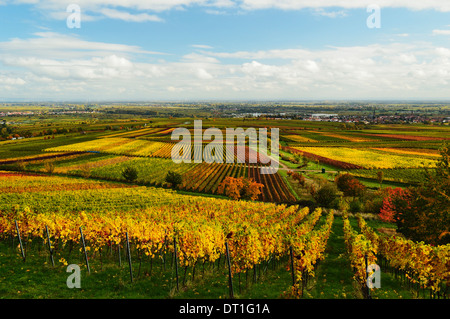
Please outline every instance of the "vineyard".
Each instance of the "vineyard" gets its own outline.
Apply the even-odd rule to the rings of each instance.
[[[191,144],[186,155],[181,144],[171,140],[171,132],[181,123],[164,123],[161,127],[100,131],[53,138],[0,142],[0,248],[1,282],[6,284],[8,275],[17,276],[20,289],[9,286],[0,292],[17,298],[17,291],[27,290],[20,278],[38,282],[39,297],[66,296],[71,293],[65,288],[66,266],[73,264],[81,266],[85,288],[78,296],[121,298],[133,293],[151,298],[353,298],[420,298],[447,299],[450,280],[450,246],[426,244],[408,239],[395,231],[395,224],[380,221],[375,214],[348,213],[358,205],[346,208],[339,196],[329,205],[321,205],[317,195],[341,173],[348,173],[376,189],[367,195],[368,202],[388,184],[419,185],[424,179],[424,167],[434,168],[440,157],[439,146],[443,139],[434,131],[415,132],[386,130],[343,131],[330,124],[324,125],[324,129],[300,128],[290,122],[281,128],[282,153],[279,170],[273,174],[261,174],[261,168],[269,169],[268,159],[248,145],[226,144],[216,148],[214,143]],[[219,189],[227,177],[251,179],[263,186],[255,201],[226,199]],[[367,280],[378,269],[383,274],[380,286],[367,287]],[[174,153],[185,159],[194,159],[196,154],[205,154],[203,162],[173,162]],[[51,285],[38,279],[40,271],[58,279],[64,287],[50,279]],[[181,183],[174,186],[166,180],[169,171],[182,177]],[[128,181],[123,172],[132,167],[137,177]],[[222,130],[228,121],[218,122]],[[367,272],[367,265],[379,266]]]
[[[230,255],[232,276],[249,270],[272,259],[279,259],[286,255],[290,244],[300,239],[307,231],[312,229],[321,215],[321,210],[314,211],[309,218],[309,210],[300,207],[239,201],[232,205],[226,200],[179,195],[171,191],[144,187],[119,188],[112,184],[110,188],[78,187],[74,188],[68,179],[57,177],[47,178],[46,185],[59,185],[59,189],[53,191],[33,187],[42,176],[21,175],[22,181],[18,187],[8,189],[9,193],[2,196],[17,195],[12,206],[2,199],[0,226],[2,240],[9,242],[17,238],[21,239],[20,246],[25,262],[27,249],[47,240],[51,243],[49,253],[54,261],[64,264],[70,261],[70,252],[66,255],[67,251],[86,243],[83,249],[96,258],[101,258],[102,253],[113,248],[118,252],[126,250],[126,245],[130,245],[137,255],[164,260],[169,255],[177,254],[177,262],[180,267],[194,267],[198,264],[213,263],[225,256],[225,242],[227,242]],[[6,188],[14,174],[4,174],[2,178],[2,189]],[[26,191],[30,192],[25,198],[21,195]],[[87,182],[86,186],[97,186]]]
[[[319,266],[326,261],[328,244],[336,218],[343,219],[343,230],[349,265],[354,271],[354,278],[363,296],[377,295],[377,289],[366,290],[365,264],[379,264],[383,269],[394,269],[414,291],[428,290],[433,298],[446,298],[450,273],[450,245],[434,247],[374,231],[360,215],[357,219],[357,231],[347,216],[340,217],[332,210],[325,212],[321,207],[313,211],[295,205],[291,206],[245,201],[233,201],[218,199],[178,194],[174,191],[148,187],[131,187],[124,185],[53,176],[31,175],[5,172],[0,175],[1,201],[0,235],[3,247],[8,247],[8,259],[21,258],[24,265],[37,258],[43,266],[59,269],[76,262],[89,272],[98,271],[110,264],[120,268],[126,267],[126,258],[130,258],[130,282],[140,282],[147,277],[140,277],[141,269],[158,266],[169,271],[171,284],[166,288],[166,294],[179,292],[186,284],[186,275],[189,271],[191,285],[196,285],[195,274],[199,277],[207,269],[217,269],[214,275],[222,279],[222,295],[229,293],[239,295],[243,278],[248,282],[248,275],[255,281],[260,281],[271,272],[284,270],[287,280],[281,293],[288,298],[306,298]],[[231,276],[227,278],[227,259]],[[174,274],[176,267],[180,268],[178,274]]]
[[[397,155],[389,151],[364,149],[360,149],[340,147],[301,147],[303,148],[294,147],[295,150],[309,154],[312,154],[319,159],[324,158],[328,159],[337,163],[344,163],[343,168],[346,163],[348,167],[363,168],[371,169],[372,168],[378,169],[395,168],[410,168],[429,167],[433,167],[435,163],[435,160],[424,158],[410,157],[402,155]]]

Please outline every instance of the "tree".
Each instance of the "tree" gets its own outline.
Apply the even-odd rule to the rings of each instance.
[[[417,187],[411,189],[413,201],[411,205],[411,210],[405,211],[402,215],[404,221],[401,225],[412,239],[417,240],[421,240],[433,244],[450,244],[450,147],[445,143],[440,150],[441,157],[438,161],[434,170],[425,169],[425,175],[424,182]]]
[[[80,169],[81,171],[81,175],[86,178],[89,178],[91,174],[91,165],[90,167],[89,163],[86,163],[82,165]]]
[[[243,187],[243,183],[242,178],[235,178],[227,176],[219,185],[218,188],[218,193],[220,194],[224,194],[228,197],[236,200],[240,198],[241,196],[241,191]]]
[[[402,212],[406,209],[410,209],[410,200],[411,194],[409,190],[400,188],[401,187],[395,188],[388,187],[385,191],[387,193],[383,199],[383,203],[380,212],[379,216],[382,221],[387,222],[395,222],[401,216]],[[398,230],[401,231],[401,226]]]
[[[301,186],[305,186],[305,177],[301,174],[300,173],[289,170],[287,173],[289,177],[290,175],[293,179],[294,180],[298,181]]]
[[[218,185],[218,194],[224,194],[228,197],[236,200],[239,199],[243,199],[256,200],[261,193],[261,190],[264,185],[256,182],[252,179],[245,179],[242,177],[236,178],[228,176]]]
[[[127,167],[122,171],[122,175],[126,181],[131,182],[135,181],[137,179],[138,175],[138,174],[137,170],[133,167]]]
[[[182,175],[178,173],[171,171],[169,171],[166,176],[165,179],[166,182],[170,184],[171,184],[172,187],[175,188],[180,184],[182,183]]]
[[[16,164],[17,170],[21,171],[25,171],[26,169],[26,167],[27,163],[22,160],[19,160]]]
[[[365,190],[365,186],[360,183],[358,179],[357,179],[352,175],[347,173],[345,174],[340,174],[335,178],[335,182],[338,189],[343,192],[344,196],[353,197],[358,197],[363,195]]]
[[[377,181],[379,182],[380,188],[382,187],[383,177],[383,171],[378,171],[377,174]]]
[[[423,241],[429,244],[438,245],[450,244],[450,149],[445,143],[440,150],[441,157],[438,161],[434,170],[425,169],[424,181],[419,186],[408,188],[406,197],[399,196],[395,197],[389,201],[391,210],[399,232],[414,241]]]
[[[241,195],[244,199],[255,200],[256,200],[261,193],[261,189],[265,186],[263,184],[259,183],[258,183],[252,179],[243,179],[243,195],[241,190]]]
[[[46,162],[44,166],[44,170],[49,174],[53,174],[55,167],[53,162],[49,161],[47,162]]]
[[[335,185],[331,183],[327,183],[316,191],[313,196],[315,200],[320,206],[325,207],[330,207],[333,202],[335,201],[338,196],[337,191],[337,189]]]

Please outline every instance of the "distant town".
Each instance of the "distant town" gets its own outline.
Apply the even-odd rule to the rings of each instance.
[[[13,104],[0,104],[0,123],[12,125],[23,121],[27,118],[53,116],[87,116],[92,118],[103,114],[116,115],[132,114],[150,118],[155,117],[172,117],[176,118],[205,117],[255,119],[319,121],[347,123],[374,124],[424,124],[447,125],[450,121],[450,104],[428,104],[424,103],[406,104],[392,104],[320,103],[267,102],[261,103],[253,102],[231,103],[203,102],[162,102],[158,103],[132,103],[124,104],[116,103],[94,104]]]

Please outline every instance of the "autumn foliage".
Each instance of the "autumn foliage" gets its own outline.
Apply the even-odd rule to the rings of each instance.
[[[410,202],[409,198],[411,194],[407,189],[397,188],[388,188],[384,191],[387,193],[383,200],[383,204],[379,215],[380,219],[385,222],[395,222],[399,218],[403,211],[401,210],[410,209]]]
[[[289,170],[287,173],[287,175],[292,177],[295,181],[298,181],[301,186],[305,186],[305,177],[301,174],[300,173]]]
[[[437,163],[435,170],[425,170],[424,181],[419,186],[406,189],[388,189],[383,201],[383,206],[380,212],[380,219],[387,221],[394,221],[397,225],[397,230],[408,238],[414,241],[422,241],[428,244],[439,245],[450,244],[450,148],[445,144],[441,150],[442,157]]]
[[[218,194],[224,194],[230,198],[237,200],[238,199],[245,199],[256,200],[261,193],[261,190],[264,185],[256,182],[252,179],[247,179],[243,177],[236,178],[228,176],[218,186]]]
[[[335,182],[339,190],[343,192],[344,196],[352,197],[356,197],[360,196],[364,193],[365,189],[365,186],[361,184],[361,182],[352,175],[350,174],[340,174],[335,178]]]

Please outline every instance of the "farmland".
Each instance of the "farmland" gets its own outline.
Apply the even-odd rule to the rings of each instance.
[[[449,243],[430,244],[403,236],[395,223],[380,219],[380,205],[392,188],[407,189],[424,182],[428,173],[438,171],[445,143],[450,137],[450,127],[443,125],[406,125],[366,124],[357,129],[344,128],[340,123],[293,120],[209,118],[203,120],[204,129],[217,127],[224,133],[226,128],[279,128],[281,145],[278,170],[272,174],[261,174],[261,168],[268,167],[261,150],[247,145],[221,145],[221,163],[211,162],[216,154],[208,153],[209,140],[191,147],[189,154],[180,154],[186,159],[192,159],[197,152],[205,153],[204,161],[175,163],[171,154],[181,151],[179,142],[170,138],[175,128],[194,129],[192,118],[146,118],[121,115],[119,119],[109,113],[104,118],[96,120],[76,119],[60,121],[54,117],[51,122],[61,131],[27,138],[0,141],[0,233],[1,295],[9,298],[231,298],[298,298],[388,298],[448,298],[449,260]],[[228,193],[219,191],[221,185],[231,179],[253,180],[262,186],[255,199],[233,199]],[[364,255],[383,268],[383,286],[393,289],[365,289]],[[337,190],[330,200],[324,196],[328,187],[338,185],[337,178],[346,173],[356,178],[364,192],[346,195],[346,190]],[[66,279],[65,266],[76,263],[82,268],[84,289],[75,293],[57,283]],[[16,288],[6,278],[6,273],[13,278],[23,278],[34,283],[34,291],[21,282]],[[44,128],[37,122],[26,125],[28,130],[38,132]],[[169,172],[180,177],[179,183],[170,182],[167,178]],[[45,282],[39,274],[51,274],[56,278]],[[250,152],[255,155],[256,161],[251,161]],[[341,265],[336,275],[335,263]],[[123,174],[132,169],[134,174]]]

